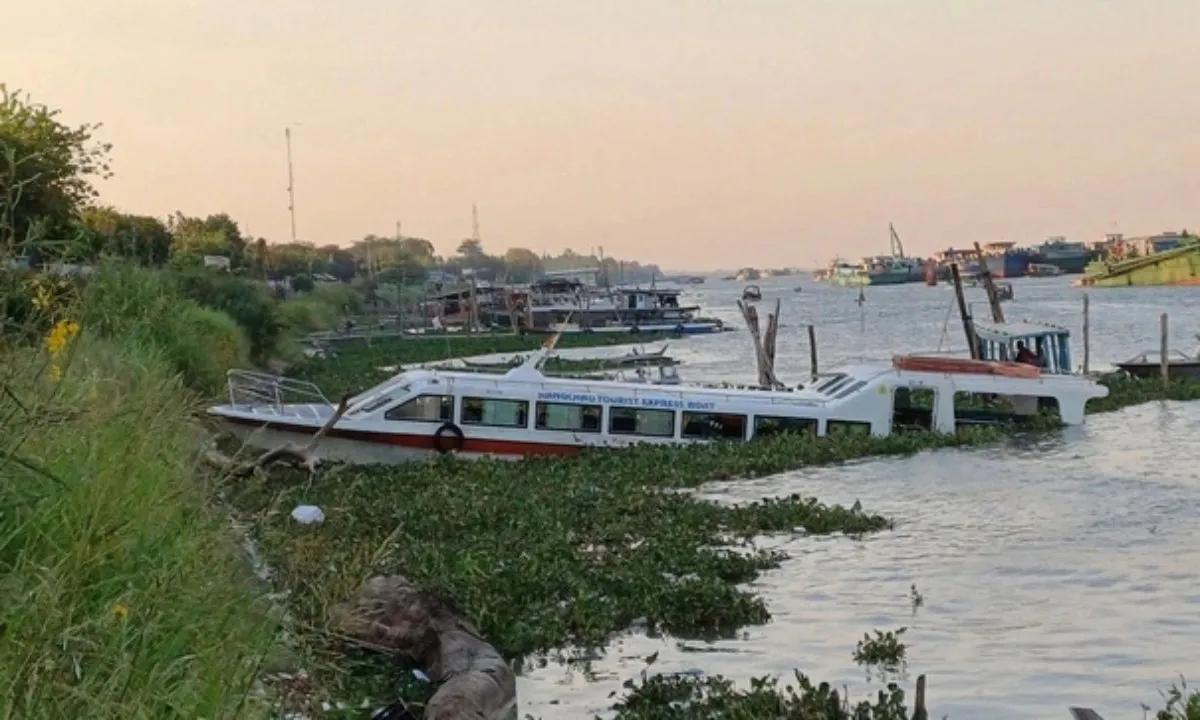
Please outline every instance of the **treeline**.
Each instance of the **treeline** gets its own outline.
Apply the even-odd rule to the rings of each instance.
[[[451,257],[438,256],[432,243],[425,238],[369,235],[343,248],[335,244],[270,243],[264,238],[247,235],[227,213],[198,217],[177,212],[166,219],[128,213],[100,204],[94,182],[111,176],[108,156],[112,146],[95,139],[99,125],[88,124],[72,127],[61,122],[58,111],[32,102],[28,96],[0,84],[0,206],[0,252],[36,266],[46,262],[93,263],[105,256],[125,258],[147,266],[200,266],[205,256],[224,256],[232,273],[266,280],[323,273],[345,281],[365,275],[387,282],[424,283],[432,273],[460,277],[469,274],[481,279],[527,282],[548,269],[601,268],[612,281],[644,282],[661,272],[654,266],[579,255],[569,250],[558,257],[540,256],[527,248],[513,247],[501,255],[489,255],[476,239],[463,240]]]

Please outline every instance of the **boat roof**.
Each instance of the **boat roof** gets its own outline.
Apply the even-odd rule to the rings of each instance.
[[[1003,342],[1030,337],[1038,337],[1053,334],[1069,334],[1069,330],[1065,327],[1033,321],[1023,321],[1000,323],[993,323],[978,321],[974,324],[975,333],[982,339]]]

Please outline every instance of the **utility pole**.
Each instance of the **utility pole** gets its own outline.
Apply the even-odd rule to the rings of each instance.
[[[294,190],[293,169],[290,126],[285,128],[285,138],[287,151],[288,183],[287,189],[289,199],[288,208],[290,216],[291,232],[291,241],[294,245],[297,241],[296,223],[294,201]]]

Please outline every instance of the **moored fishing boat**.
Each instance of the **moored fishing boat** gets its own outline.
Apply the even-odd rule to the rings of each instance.
[[[1108,395],[1107,389],[1086,378],[1067,374],[1034,372],[1007,362],[901,357],[888,364],[856,364],[819,376],[806,386],[789,389],[689,385],[667,386],[645,383],[548,377],[539,368],[552,350],[543,348],[503,375],[421,369],[406,371],[344,402],[343,415],[314,385],[258,373],[230,371],[229,403],[209,409],[249,445],[272,448],[308,437],[329,426],[313,456],[362,463],[394,463],[453,452],[466,457],[576,454],[586,448],[619,447],[641,443],[676,444],[721,440],[742,441],[777,432],[800,431],[820,437],[848,433],[887,437],[899,426],[915,423],[941,433],[953,433],[961,425],[982,422],[955,405],[961,393],[1011,400],[1012,412],[986,421],[1017,420],[1037,414],[1040,405],[1053,404],[1066,424],[1082,424],[1086,401]],[[907,401],[915,390],[933,395],[929,408],[915,409]]]

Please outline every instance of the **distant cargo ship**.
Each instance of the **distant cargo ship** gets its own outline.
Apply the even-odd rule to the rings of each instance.
[[[1028,249],[1015,247],[1015,243],[1009,242],[993,242],[983,246],[983,262],[986,268],[993,277],[1002,278],[1018,278],[1026,275],[1027,269],[1034,256],[1034,252]]]
[[[1079,242],[1068,242],[1063,236],[1054,236],[1035,248],[1031,262],[1037,264],[1057,266],[1064,274],[1078,274],[1083,273],[1091,258],[1091,251],[1085,243]]]

